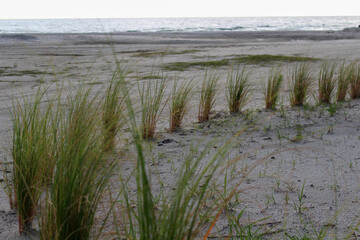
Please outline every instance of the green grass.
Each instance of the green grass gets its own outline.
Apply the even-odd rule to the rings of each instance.
[[[143,51],[139,53],[132,55],[134,57],[144,57],[148,58],[155,57],[161,57],[169,55],[179,55],[183,54],[194,53],[199,52],[199,50],[190,50],[176,51],[172,51],[168,50],[170,51]]]
[[[138,79],[137,83],[138,91],[139,91],[140,101],[141,126],[140,126],[143,138],[146,139],[150,139],[154,137],[155,133],[156,126],[167,101],[163,102],[166,88],[168,83],[167,77],[163,76],[161,79],[154,81],[156,82],[151,81],[147,81],[141,85]]]
[[[249,80],[250,73],[245,67],[241,68],[239,65],[236,69],[232,68],[228,73],[226,87],[227,94],[226,95],[229,111],[231,113],[235,113],[241,111],[244,106],[245,106],[249,99],[250,87],[250,78]]]
[[[264,90],[265,104],[265,108],[268,109],[275,109],[278,99],[280,91],[281,90],[283,81],[282,69],[281,65],[276,68],[272,68],[269,73],[267,84],[265,86]]]
[[[173,71],[184,71],[190,68],[195,67],[203,68],[228,66],[241,63],[246,64],[261,64],[268,63],[275,64],[279,62],[300,62],[315,61],[320,60],[316,58],[304,57],[294,56],[272,55],[249,55],[247,56],[239,56],[230,58],[226,58],[218,60],[206,61],[182,62],[175,62],[164,65],[163,68],[164,70]]]
[[[343,101],[345,100],[350,82],[350,72],[351,66],[345,66],[345,60],[340,66],[339,72],[337,78],[337,93],[336,97],[338,102]]]
[[[13,70],[9,71],[5,70],[0,70],[0,76],[6,77],[9,76],[16,76],[35,75],[41,75],[48,74],[48,72],[35,70],[16,70],[18,71]]]
[[[12,141],[11,154],[13,162],[13,172],[12,181],[14,193],[14,200],[12,200],[13,195],[10,195],[10,203],[14,203],[15,208],[17,209],[19,220],[19,230],[20,234],[25,234],[30,231],[33,219],[38,209],[39,200],[41,195],[43,186],[46,185],[51,181],[54,163],[53,159],[54,157],[53,144],[56,137],[52,131],[52,127],[57,125],[50,125],[58,120],[51,122],[52,108],[52,104],[45,105],[45,110],[41,110],[41,102],[43,101],[46,90],[39,88],[34,99],[29,99],[24,97],[23,101],[13,100],[12,115],[13,128],[12,135]]]
[[[40,219],[40,235],[41,239],[52,239],[56,240],[65,239],[73,240],[89,239],[96,211],[106,185],[111,175],[113,164],[109,164],[104,161],[104,155],[101,134],[99,130],[100,122],[98,111],[99,104],[96,104],[96,95],[92,97],[91,88],[80,87],[75,95],[69,97],[67,113],[62,119],[59,130],[59,139],[58,149],[56,155],[56,169],[53,181],[46,196],[45,208]]]
[[[319,74],[318,87],[319,85],[319,101],[322,103],[328,103],[332,100],[332,96],[333,96],[336,84],[336,80],[335,73],[337,68],[337,64],[334,62],[326,61],[325,60],[321,66],[321,68]]]
[[[188,111],[190,106],[189,107],[189,103],[195,82],[194,80],[189,80],[180,85],[179,86],[176,78],[174,82],[172,94],[170,100],[170,124],[169,131],[172,132],[177,130],[181,128],[181,126],[183,119],[185,115]]]
[[[313,77],[311,71],[310,65],[307,63],[303,63],[301,64],[296,64],[292,72],[290,81],[289,85],[290,93],[290,100],[291,106],[301,106],[305,104],[306,103],[306,99],[309,94],[309,91],[313,83]]]
[[[206,70],[205,75],[202,84],[200,94],[199,106],[198,111],[198,121],[201,122],[209,120],[211,111],[214,105],[216,100],[216,96],[218,92],[218,84],[220,76],[219,74],[216,74],[216,72],[210,73]]]
[[[360,98],[360,64],[357,62],[355,62],[349,65],[350,91],[350,95],[351,99],[353,99]]]
[[[125,118],[123,113],[124,107],[124,97],[121,93],[122,84],[124,83],[125,73],[119,68],[115,71],[107,89],[106,89],[103,109],[102,118],[103,128],[104,132],[103,141],[103,147],[104,151],[109,152],[113,151],[115,149],[116,141],[116,137],[120,129],[125,123]]]

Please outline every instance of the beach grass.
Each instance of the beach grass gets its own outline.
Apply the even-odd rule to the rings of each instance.
[[[198,120],[199,122],[203,122],[209,120],[211,111],[214,105],[216,100],[216,96],[218,92],[218,86],[220,75],[215,72],[211,73],[207,70],[205,73],[200,92],[200,96],[198,112]]]
[[[250,88],[250,81],[249,77],[251,72],[245,67],[236,66],[238,67],[232,67],[229,71],[227,76],[226,89],[227,92],[226,96],[229,110],[230,114],[235,113],[241,111],[246,104],[249,100]]]
[[[12,181],[14,193],[14,205],[17,211],[19,219],[19,230],[20,234],[26,234],[30,232],[33,219],[38,209],[39,201],[44,183],[48,183],[52,173],[54,164],[52,146],[50,118],[52,113],[52,105],[47,105],[43,111],[41,108],[41,103],[45,97],[46,89],[39,88],[34,98],[35,99],[23,98],[23,101],[14,99],[12,109],[12,120],[13,124],[11,154],[13,162],[13,172]]]
[[[104,151],[110,152],[114,150],[116,143],[116,137],[118,133],[121,128],[125,123],[125,118],[123,114],[124,106],[124,97],[121,90],[122,86],[124,83],[125,74],[123,70],[118,67],[115,71],[107,89],[106,89],[104,102],[103,107],[102,123],[103,123],[104,134],[103,141]]]
[[[168,100],[169,99],[165,99],[165,93],[168,82],[167,76],[163,75],[162,78],[155,81],[148,81],[142,84],[137,80],[137,86],[140,98],[140,104],[141,124],[140,129],[141,127],[142,137],[145,139],[150,139],[154,137],[156,126],[158,122],[162,112],[164,109]]]
[[[193,78],[179,85],[177,79],[175,79],[174,82],[173,87],[172,94],[170,98],[170,122],[169,131],[172,132],[177,130],[181,128],[181,125],[185,115],[188,111],[190,106],[189,105],[195,82]]]
[[[318,98],[321,103],[330,103],[332,99],[334,92],[336,84],[336,78],[335,74],[337,67],[337,63],[329,61],[324,61],[321,66],[319,73],[318,83],[319,89],[319,93]]]
[[[91,88],[80,87],[74,96],[69,97],[66,115],[62,120],[59,135],[60,139],[56,156],[56,170],[54,174],[54,179],[46,195],[45,204],[45,208],[40,219],[40,239],[89,239],[91,230],[93,226],[95,214],[104,189],[111,175],[113,164],[108,164],[104,159],[103,145],[101,140],[100,121],[98,105],[96,103],[97,96],[92,96]]]
[[[336,98],[337,102],[340,102],[345,100],[348,90],[350,82],[351,66],[346,66],[344,61],[340,66],[338,75],[337,80],[337,93]]]
[[[305,104],[307,96],[309,95],[309,90],[310,90],[313,83],[313,79],[311,71],[310,64],[306,63],[301,63],[303,64],[297,64],[295,65],[293,70],[292,71],[290,80],[289,84],[290,94],[290,102],[291,106],[301,106]]]
[[[264,86],[265,107],[267,109],[275,109],[278,99],[280,91],[282,87],[283,79],[282,68],[281,64],[275,68],[272,68],[269,72],[269,74],[267,82]]]
[[[360,98],[360,64],[357,62],[353,62],[349,67],[350,88],[350,95],[351,99],[353,99]]]

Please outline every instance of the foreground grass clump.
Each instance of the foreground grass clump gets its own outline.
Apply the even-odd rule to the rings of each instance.
[[[250,87],[249,74],[251,73],[246,69],[245,65],[243,68],[238,67],[237,69],[231,68],[232,69],[228,72],[227,81],[227,88],[226,86],[227,92],[227,101],[230,113],[235,113],[240,111],[244,107],[248,100],[249,99]]]
[[[350,88],[350,95],[351,99],[353,99],[360,98],[360,64],[356,62],[350,64],[349,68]]]
[[[273,68],[270,70],[267,83],[264,88],[265,104],[265,108],[268,109],[275,109],[279,95],[281,87],[282,87],[283,79],[282,70],[281,66],[276,67],[278,68]]]
[[[198,113],[198,120],[199,122],[203,122],[209,120],[211,110],[213,107],[215,103],[216,97],[216,95],[218,91],[218,83],[220,75],[218,75],[214,72],[215,73],[209,73],[206,70],[205,75],[205,76],[203,80],[200,93],[200,97]]]
[[[120,129],[124,124],[124,117],[123,113],[124,107],[124,103],[122,94],[121,89],[124,82],[125,74],[122,70],[118,68],[114,73],[109,85],[107,89],[106,88],[103,110],[102,120],[104,131],[103,144],[103,148],[105,152],[113,151],[115,147],[115,143],[116,137]]]
[[[225,154],[228,146],[226,145],[218,150],[218,152],[210,159],[206,160],[205,155],[211,148],[211,146],[199,152],[195,149],[192,149],[185,159],[184,164],[179,172],[179,176],[174,190],[162,198],[157,204],[155,203],[152,189],[148,175],[147,162],[144,154],[142,134],[137,126],[133,107],[128,97],[127,104],[130,126],[133,137],[137,163],[134,176],[136,181],[136,207],[133,207],[130,201],[131,197],[126,178],[122,182],[121,191],[122,200],[125,204],[125,214],[120,214],[126,216],[125,221],[116,217],[114,219],[116,226],[122,226],[117,229],[117,238],[136,239],[153,239],[157,240],[164,239],[173,240],[192,239],[196,239],[199,233],[200,227],[204,225],[205,220],[214,209],[208,206],[204,207],[208,197],[208,189],[212,179],[220,165],[221,161]],[[201,211],[203,217],[199,216]]]
[[[53,182],[48,191],[45,204],[45,208],[42,213],[40,221],[40,235],[41,239],[52,239],[56,240],[65,239],[89,239],[94,220],[95,213],[105,187],[108,181],[113,168],[111,164],[107,166],[104,158],[103,145],[98,127],[100,122],[98,111],[95,106],[95,97],[91,97],[91,88],[85,89],[81,88],[69,101],[69,108],[65,116],[62,120],[59,135],[60,139],[56,156],[56,169]]]
[[[142,137],[145,139],[150,139],[154,137],[156,126],[167,101],[163,102],[166,88],[168,83],[167,77],[162,76],[162,78],[154,82],[152,81],[148,81],[140,86],[140,82],[137,80],[137,85],[139,93],[140,99],[140,104],[141,124],[140,129],[141,127]]]
[[[170,126],[169,131],[172,132],[180,128],[184,117],[187,112],[189,109],[189,103],[192,91],[195,82],[194,80],[190,80],[186,82],[185,82],[178,87],[178,83],[176,79],[175,80],[173,90],[171,98],[170,109]]]
[[[331,101],[332,97],[336,84],[336,79],[335,74],[337,66],[338,65],[334,62],[326,61],[321,65],[321,68],[319,74],[318,87],[319,85],[319,101],[322,103],[328,103]]]
[[[39,89],[34,99],[25,99],[22,103],[17,100],[13,100],[12,119],[13,125],[11,155],[13,162],[13,167],[12,186],[14,193],[15,200],[10,193],[10,205],[12,205],[17,209],[19,220],[19,230],[20,234],[27,234],[31,229],[31,225],[38,208],[38,202],[41,195],[43,186],[48,183],[52,176],[54,163],[52,147],[53,143],[50,121],[51,115],[51,104],[47,105],[43,111],[41,109],[41,102],[44,98],[45,90]]]
[[[303,64],[296,64],[292,72],[290,82],[290,100],[291,106],[300,106],[304,105],[305,102],[311,86],[313,82],[313,79],[311,73],[310,65],[306,63],[301,63]]]

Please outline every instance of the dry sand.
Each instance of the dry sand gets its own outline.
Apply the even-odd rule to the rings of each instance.
[[[241,155],[241,159],[230,167],[231,175],[230,184],[234,186],[241,181],[239,197],[240,202],[232,202],[232,212],[237,213],[246,206],[245,219],[256,220],[265,217],[270,217],[264,227],[275,226],[276,233],[267,238],[278,238],[283,236],[284,228],[291,233],[312,231],[311,224],[304,228],[300,225],[299,216],[293,207],[304,183],[304,209],[303,219],[310,220],[318,231],[324,225],[328,230],[329,238],[343,239],[360,220],[360,151],[358,147],[360,142],[360,102],[356,100],[347,102],[338,108],[334,116],[330,116],[329,106],[321,106],[314,109],[288,108],[288,91],[285,83],[282,101],[283,108],[276,112],[262,110],[264,104],[261,82],[276,63],[272,62],[248,66],[252,69],[253,92],[251,100],[247,106],[247,113],[230,116],[226,113],[226,100],[223,87],[219,94],[212,120],[204,124],[196,124],[197,102],[199,93],[195,93],[191,103],[192,107],[186,119],[184,130],[174,133],[167,133],[168,118],[165,110],[159,126],[159,133],[154,141],[150,143],[153,147],[149,167],[152,173],[158,175],[170,188],[181,165],[183,153],[189,148],[191,142],[198,144],[200,149],[213,140],[213,152],[240,130],[247,128],[245,133],[237,137],[228,159]],[[103,91],[103,83],[110,79],[115,66],[115,57],[130,69],[128,80],[135,80],[135,76],[146,77],[157,74],[163,65],[174,62],[189,62],[228,59],[236,56],[265,54],[309,57],[323,59],[352,60],[360,57],[360,33],[357,28],[345,31],[335,32],[229,32],[169,33],[122,33],[109,35],[95,34],[72,34],[0,35],[0,134],[4,147],[8,145],[11,126],[8,108],[11,96],[31,96],[40,84],[53,82],[53,87],[67,80],[68,86],[83,82],[88,82]],[[0,190],[0,239],[18,239],[16,213],[9,209],[6,193]],[[180,81],[194,77],[201,80],[205,69],[198,67],[193,67],[181,72],[169,71],[168,75]],[[218,233],[226,235],[228,228],[222,217],[218,224]],[[226,80],[227,66],[218,68],[218,73],[223,72],[220,87]],[[294,63],[284,63],[285,74]],[[313,62],[314,70],[319,68],[321,61]],[[352,238],[360,237],[360,230],[356,229]],[[249,171],[254,163],[260,165]],[[8,155],[2,150],[2,159]],[[284,203],[287,195],[289,204]],[[124,173],[127,166],[133,163],[125,164]],[[155,191],[159,187],[154,183]]]

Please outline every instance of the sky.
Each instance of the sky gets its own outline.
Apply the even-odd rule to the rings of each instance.
[[[257,16],[360,16],[360,0],[271,0],[95,0],[2,0],[0,11],[0,19],[42,19],[65,18],[137,18],[160,17],[234,17]]]

